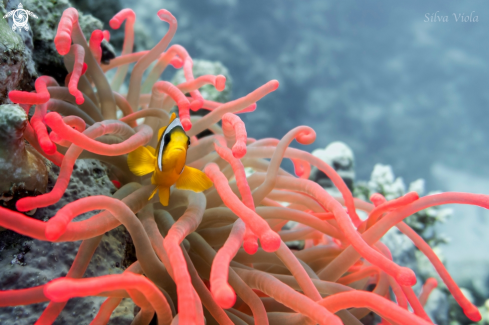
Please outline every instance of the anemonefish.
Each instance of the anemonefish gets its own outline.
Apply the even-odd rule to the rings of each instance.
[[[159,200],[163,206],[167,206],[169,202],[170,191],[170,187],[175,184],[177,189],[187,190],[191,190],[195,192],[200,192],[212,187],[213,183],[202,171],[185,165],[186,161],[188,147],[190,143],[190,139],[185,132],[179,120],[173,112],[169,125],[160,129],[158,135],[159,142],[156,151],[152,146],[140,147],[128,155],[128,165],[131,172],[138,176],[142,176],[154,172],[151,180],[152,184],[157,185],[156,189],[151,193],[150,200],[159,190]]]

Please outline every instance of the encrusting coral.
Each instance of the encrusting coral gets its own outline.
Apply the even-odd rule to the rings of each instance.
[[[383,318],[384,324],[433,324],[422,307],[435,284],[430,279],[419,298],[411,288],[416,282],[414,271],[393,263],[390,251],[379,240],[391,227],[398,227],[429,259],[468,318],[477,322],[481,317],[478,309],[467,300],[430,247],[402,220],[415,212],[435,205],[455,203],[489,207],[489,196],[461,193],[445,193],[419,197],[415,191],[389,201],[378,193],[369,198],[373,204],[354,198],[344,181],[331,166],[307,152],[289,147],[293,139],[307,146],[315,141],[315,131],[305,125],[294,128],[281,139],[248,139],[244,123],[236,114],[255,110],[257,101],[278,88],[278,81],[272,80],[244,97],[222,104],[204,99],[198,89],[209,83],[219,91],[225,90],[225,76],[206,75],[194,78],[191,58],[183,47],[169,44],[177,28],[177,21],[167,10],[159,10],[158,17],[169,24],[169,31],[152,50],[132,53],[134,13],[126,8],[114,17],[111,26],[117,29],[126,20],[123,54],[106,65],[101,64],[100,45],[109,32],[95,31],[88,44],[79,26],[77,10],[69,8],[62,15],[55,40],[56,49],[63,56],[68,72],[64,88],[52,78],[43,75],[36,80],[35,92],[11,91],[8,98],[27,110],[35,104],[35,112],[24,132],[24,138],[42,155],[61,168],[58,178],[50,193],[20,199],[16,204],[17,210],[23,212],[57,203],[66,191],[77,159],[96,158],[113,166],[121,186],[113,196],[93,195],[66,204],[46,222],[0,207],[0,226],[37,240],[57,242],[83,241],[67,275],[44,284],[24,289],[0,291],[0,306],[14,306],[50,301],[36,324],[52,324],[71,297],[107,296],[91,324],[105,324],[123,298],[131,298],[140,309],[132,324],[149,324],[156,314],[157,324],[355,324],[372,310]],[[148,200],[155,187],[148,177],[136,177],[128,171],[126,155],[144,145],[156,145],[158,129],[168,124],[170,110],[176,104],[182,125],[191,141],[186,164],[203,171],[215,185],[203,193],[172,189],[168,206],[162,207],[157,197]],[[122,273],[83,278],[95,248],[104,234],[123,224],[134,241],[137,260]],[[342,195],[334,197],[308,178],[312,165],[326,175]],[[185,81],[177,86],[157,79],[169,64],[184,71]],[[300,251],[291,251],[283,241],[314,239],[314,245]],[[127,65],[134,62],[127,95],[116,93],[127,73]],[[284,157],[293,161],[297,177],[279,168]],[[280,230],[290,219],[305,226],[301,229],[287,232]],[[73,221],[78,215],[95,210],[103,211],[81,221]],[[115,78],[110,85],[104,72],[118,67]],[[202,117],[191,117],[189,113],[203,108],[211,112]],[[215,134],[200,138],[195,136],[208,128]],[[355,209],[368,213],[366,221],[359,218]],[[251,167],[256,171],[247,178],[244,167]],[[390,288],[396,297],[395,302],[390,300]],[[156,60],[145,81],[144,74]],[[119,109],[124,117],[117,119]]]

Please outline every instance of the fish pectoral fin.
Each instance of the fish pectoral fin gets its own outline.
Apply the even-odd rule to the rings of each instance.
[[[190,166],[185,166],[181,174],[176,183],[176,188],[183,190],[191,190],[195,192],[201,192],[208,189],[213,186],[212,181],[201,171],[195,168],[189,167]]]
[[[162,187],[158,187],[159,193],[159,197],[160,203],[164,206],[168,206],[170,194],[170,188],[161,186]]]
[[[155,148],[154,148],[151,146],[146,146],[146,148],[150,151],[152,155],[156,157],[156,152]]]
[[[148,201],[152,199],[156,193],[158,189],[158,187],[155,187],[155,188],[148,199]]]
[[[142,176],[150,173],[155,170],[155,162],[156,158],[151,152],[151,150],[145,147],[140,147],[128,154],[128,165],[130,170],[137,176]]]

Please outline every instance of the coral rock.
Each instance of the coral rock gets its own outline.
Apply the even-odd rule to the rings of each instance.
[[[20,189],[30,192],[36,192],[45,193],[48,181],[48,171],[44,158],[33,148],[23,140],[23,133],[27,124],[27,116],[24,110],[20,106],[16,105],[7,104],[0,107],[0,193],[4,193],[9,192],[15,192]],[[16,193],[10,193],[11,196]]]

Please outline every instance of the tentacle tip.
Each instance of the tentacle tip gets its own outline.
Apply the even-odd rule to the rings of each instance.
[[[278,89],[279,85],[279,81],[277,80],[272,80],[269,82],[272,87],[272,91],[276,91],[274,90]]]
[[[84,75],[86,73],[88,66],[85,62],[83,62],[82,71],[81,75]]]
[[[122,186],[120,181],[116,180],[112,180],[111,182],[112,182],[114,186],[118,189],[122,188],[120,187]]]
[[[60,222],[48,222],[45,229],[45,234],[46,238],[50,241],[54,241],[58,239],[64,232],[66,229],[66,225],[65,225]]]
[[[50,112],[45,115],[44,120],[47,125],[51,127],[51,126],[53,123],[55,124],[59,123],[61,118],[58,113],[54,112]]]
[[[411,196],[411,199],[414,201],[419,199],[419,193],[418,193],[414,191],[410,192],[407,195]]]
[[[54,41],[56,49],[60,55],[64,56],[65,55],[69,53],[71,46],[71,39],[69,36],[65,36],[61,35],[55,37]]]
[[[306,130],[303,132],[299,133],[297,137],[296,138],[297,142],[304,145],[309,145],[313,143],[316,139],[316,133],[312,128],[308,128],[308,130]]]
[[[57,149],[56,145],[52,142],[50,138],[47,138],[40,141],[39,142],[39,143],[44,152],[49,155],[52,155],[56,153]]]
[[[220,92],[224,90],[225,89],[226,81],[226,77],[222,75],[217,75],[215,81],[215,88]]]
[[[370,200],[374,205],[376,207],[386,202],[388,202],[387,201],[383,195],[379,193],[375,193],[371,195]]]
[[[179,69],[183,67],[184,61],[179,58],[173,58],[170,62],[170,63],[175,69]]]
[[[84,102],[84,98],[82,94],[80,93],[81,94],[77,94],[76,98],[75,96],[76,100],[76,104],[79,105],[83,104]]]
[[[257,105],[258,104],[254,103],[240,111],[236,112],[236,114],[247,113],[252,112],[256,110]]]
[[[233,146],[232,150],[233,156],[238,159],[240,159],[244,157],[246,155],[247,151],[246,145],[245,145],[242,143],[237,143]]]
[[[176,24],[176,20],[175,18],[168,10],[164,9],[160,9],[157,13],[158,16],[161,20],[169,22],[168,21],[169,19],[173,20]]]
[[[414,271],[408,268],[404,267],[402,267],[400,271],[398,273],[396,277],[396,279],[400,285],[406,286],[410,286],[410,287],[416,284],[417,280]]]
[[[204,103],[203,102],[202,100],[198,99],[191,102],[189,106],[190,110],[195,111],[196,111],[202,108]]]
[[[191,129],[192,125],[191,121],[187,118],[181,120],[181,123],[185,131],[189,131]]]
[[[122,23],[122,21],[116,18],[112,18],[109,22],[110,27],[113,29],[119,29]]]
[[[271,253],[274,252],[279,249],[281,242],[280,236],[275,232],[271,230],[265,232],[260,238],[261,245],[264,251]]]
[[[465,308],[464,310],[464,314],[472,321],[475,322],[479,322],[482,318],[480,312],[477,307],[471,304],[470,306]]]
[[[65,296],[62,292],[61,286],[63,286],[62,281],[64,280],[60,279],[56,279],[46,284],[43,290],[44,295],[51,301],[56,302],[63,302],[69,300],[69,298]]]
[[[433,286],[435,287],[439,284],[438,283],[437,279],[432,277],[433,278],[428,278],[426,281],[426,283],[428,283]]]
[[[257,252],[258,248],[258,244],[255,242],[246,242],[246,240],[243,244],[243,247],[246,253],[250,255],[254,255]]]
[[[19,102],[18,99],[19,91],[13,90],[8,93],[9,100],[13,102],[13,103],[17,103]]]
[[[233,307],[236,301],[236,295],[234,291],[228,284],[225,284],[220,286],[216,289],[211,288],[212,294],[215,300],[221,308],[228,309]]]
[[[104,39],[108,42],[110,42],[110,31],[106,30],[103,30],[103,35]]]
[[[29,199],[30,198],[20,198],[16,203],[16,207],[17,211],[22,212],[26,212],[31,210],[38,207],[34,206],[33,206],[28,203]]]

